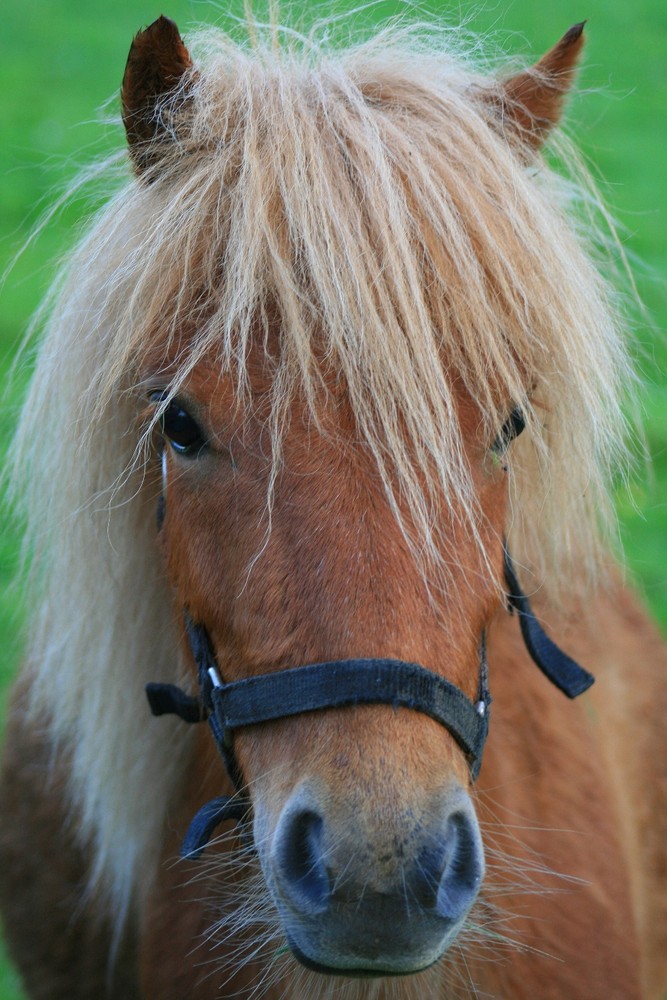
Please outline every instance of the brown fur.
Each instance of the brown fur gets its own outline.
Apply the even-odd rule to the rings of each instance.
[[[663,678],[667,663],[660,640],[630,597],[617,585],[582,610],[575,606],[560,614],[541,609],[550,630],[599,677],[596,689],[580,703],[569,704],[547,684],[527,656],[515,623],[502,609],[495,613],[489,649],[494,697],[492,733],[478,791],[480,813],[500,854],[488,879],[491,926],[512,939],[496,962],[498,944],[481,939],[465,951],[465,974],[479,991],[498,997],[599,998],[659,997],[665,974],[663,957],[667,927],[664,898],[654,890],[664,870],[665,772],[651,772],[649,789],[640,774],[648,753],[655,753],[656,730],[636,720],[661,719],[666,701]],[[166,532],[172,580],[195,614],[211,623],[224,673],[232,679],[240,661],[248,669],[353,655],[395,655],[433,666],[446,661],[450,678],[465,686],[464,664],[476,661],[462,630],[447,644],[434,607],[424,600],[418,576],[410,582],[407,559],[394,556],[401,535],[391,517],[378,516],[376,535],[368,511],[383,508],[365,493],[365,514],[355,509],[355,466],[343,465],[325,444],[291,455],[292,434],[287,441],[285,484],[278,494],[271,537],[259,568],[262,581],[227,605],[222,582],[212,584],[216,604],[192,602],[205,581],[216,581],[215,542],[193,538],[193,523],[206,532],[206,504],[196,489],[197,516],[190,505],[187,473],[173,482]],[[407,761],[425,760],[418,781],[437,787],[456,764],[447,736],[426,719],[395,718],[384,708],[281,722],[238,737],[237,746],[245,775],[254,775],[255,793],[283,797],[313,763],[334,787],[350,769],[364,796],[374,795],[391,774],[395,784]],[[156,960],[155,946],[181,937],[168,931],[169,915],[201,933],[208,919],[191,901],[171,909],[170,894],[182,896],[177,869],[170,869],[164,886],[165,900],[144,962],[153,975],[159,967],[160,988],[146,995],[177,998],[186,981],[194,998],[216,996],[216,983],[197,984],[198,949],[194,953],[191,979],[183,975],[183,954],[171,963]],[[232,528],[240,555],[239,571],[226,558],[225,573],[238,581],[245,545],[244,526],[257,524],[246,504],[242,475],[234,483],[235,516],[219,507],[224,490],[216,488],[214,535],[220,520]],[[475,608],[488,615],[470,583],[463,577],[456,586],[462,608],[447,606],[453,621],[475,621]],[[354,582],[358,611],[352,622],[342,612],[347,591],[339,588],[357,554],[360,567],[379,566]],[[329,483],[337,495],[335,528],[329,523],[327,548],[321,549],[316,525],[330,508],[323,486]],[[298,481],[299,542],[290,540],[291,491]],[[231,976],[228,995],[248,976],[248,989],[257,973],[253,965]],[[226,629],[243,636],[237,618],[250,624],[246,644],[230,646]],[[424,995],[444,996],[454,974],[444,962],[441,987]],[[396,784],[394,796],[410,795],[414,787],[414,773],[405,769],[406,787]],[[239,455],[258,455],[258,441],[244,436]],[[220,410],[208,417],[217,427],[229,408],[218,395]],[[382,767],[365,756],[369,747],[381,747]],[[369,549],[360,549],[359,524],[366,521]],[[283,979],[268,997],[292,996]],[[315,586],[308,585],[322,556],[328,558]],[[203,755],[194,770],[212,779]],[[187,800],[179,825],[181,830],[194,803]],[[650,831],[640,848],[640,831],[645,823]],[[636,664],[632,676],[622,670],[626,663]],[[290,638],[276,648],[275,634]],[[386,996],[403,995],[388,984]],[[254,487],[258,472],[245,472]],[[390,617],[391,607],[401,607],[401,615]]]
[[[619,589],[614,596],[604,595],[584,614],[549,623],[567,638],[568,648],[599,675],[587,704],[567,704],[559,693],[549,689],[526,655],[514,620],[501,613],[494,624],[490,645],[494,699],[492,732],[478,791],[478,803],[488,841],[513,860],[487,876],[496,930],[507,934],[518,947],[480,942],[465,960],[478,992],[514,1000],[538,996],[545,1000],[646,997],[660,999],[667,975],[667,917],[664,894],[654,890],[665,878],[665,773],[658,759],[651,768],[651,727],[634,725],[632,719],[660,718],[666,709],[661,673],[666,666],[662,641],[630,596]],[[29,972],[26,981],[34,997],[96,998],[104,995],[102,970],[108,957],[109,933],[86,940],[90,932],[89,915],[69,927],[52,917],[74,905],[62,901],[62,885],[84,878],[80,859],[68,862],[72,849],[55,848],[53,838],[63,839],[63,824],[49,798],[27,800],[23,787],[14,800],[25,816],[24,827],[41,831],[46,841],[40,851],[51,859],[51,867],[34,869],[39,840],[27,856],[23,835],[13,839],[11,866],[3,866],[4,907],[11,913],[10,943],[16,942],[15,956]],[[175,861],[181,835],[195,808],[226,789],[221,767],[207,736],[203,734],[182,802],[169,820],[159,884],[145,913],[142,954],[143,996],[157,1000],[212,1000],[220,995],[219,981],[227,977],[222,955],[209,952],[204,939],[214,911],[198,901],[206,891],[190,878],[201,866]],[[43,755],[33,740],[27,749],[18,736],[11,745],[22,748],[23,766],[8,756],[5,772],[23,780],[29,753],[33,769]],[[261,970],[251,964],[232,977],[223,996],[250,985]],[[133,995],[128,980],[110,994],[123,1000]],[[635,663],[636,675],[629,681],[622,665]],[[267,1000],[283,996],[284,984],[266,994]],[[25,891],[26,883],[34,886],[35,899]],[[30,941],[30,962],[21,958]],[[610,762],[616,781],[608,786]],[[54,976],[54,952],[61,971]],[[559,874],[582,882],[560,881]],[[234,893],[233,876],[225,889]],[[36,923],[35,911],[47,917]]]
[[[607,563],[604,579],[583,601],[577,587],[564,587],[560,605],[546,586],[534,597],[548,632],[599,677],[592,691],[571,705],[536,670],[503,603],[502,540],[510,521],[530,520],[511,492],[526,438],[499,463],[490,453],[493,437],[512,403],[526,400],[529,439],[545,461],[568,454],[585,418],[567,426],[561,400],[585,368],[590,331],[610,346],[605,356],[612,379],[621,379],[622,349],[613,347],[614,323],[571,328],[553,319],[546,365],[539,330],[521,326],[523,283],[497,269],[487,249],[495,243],[510,258],[504,264],[536,267],[537,256],[511,261],[511,219],[491,212],[485,229],[473,211],[468,234],[486,269],[493,304],[505,303],[510,332],[485,339],[477,320],[466,323],[463,299],[452,323],[444,279],[450,247],[437,245],[440,219],[424,218],[421,244],[389,214],[377,224],[387,254],[369,284],[359,330],[349,322],[360,304],[325,268],[309,272],[289,235],[288,191],[264,192],[263,223],[271,253],[252,246],[275,285],[252,309],[241,340],[215,324],[220,247],[198,228],[147,292],[141,276],[120,307],[113,260],[100,302],[99,341],[74,374],[89,370],[90,439],[98,464],[80,462],[76,504],[62,481],[60,501],[68,517],[76,505],[71,538],[56,516],[53,561],[71,579],[94,550],[97,574],[71,585],[94,611],[95,586],[108,601],[79,624],[81,655],[108,641],[121,662],[116,677],[67,660],[56,629],[62,597],[49,590],[35,648],[49,654],[35,662],[16,688],[0,788],[0,894],[12,954],[33,997],[209,1000],[246,994],[268,1000],[425,1000],[492,995],[500,1000],[659,1000],[667,976],[667,916],[663,891],[667,844],[663,720],[667,712],[663,644]],[[188,745],[169,722],[137,714],[149,660],[165,656],[177,675],[181,656],[175,651],[183,608],[208,626],[225,679],[279,670],[301,663],[373,655],[417,661],[475,696],[478,682],[480,636],[487,627],[493,703],[491,734],[475,792],[489,863],[484,887],[458,938],[437,965],[415,975],[391,979],[339,979],[306,971],[284,949],[284,931],[255,857],[232,831],[214,841],[201,863],[175,860],[181,838],[193,811],[212,796],[231,790],[206,731]],[[294,790],[316,780],[350,873],[380,896],[404,846],[400,830],[405,816],[425,817],[441,792],[468,785],[468,765],[451,735],[428,717],[387,705],[311,713],[238,732],[234,745],[254,808],[259,854],[273,837]],[[219,153],[208,120],[193,118],[194,133],[161,127],[167,110],[182,111],[180,83],[192,81],[191,62],[175,27],[163,18],[135,39],[123,88],[123,109],[138,180],[134,192],[138,206],[161,204],[160,170],[176,185],[186,164],[203,171]],[[498,157],[510,156],[517,186],[527,145],[534,152],[557,118],[581,47],[579,25],[530,71],[495,91],[509,118],[506,151],[487,138]],[[154,441],[164,404],[146,403],[154,390],[179,395],[210,446],[198,457]],[[354,76],[364,115],[375,102],[396,141],[393,114],[424,93],[396,72],[389,87]],[[68,368],[54,378],[47,358],[68,355],[51,346],[33,396],[80,416],[81,393]],[[124,443],[119,500],[101,527],[85,504],[108,485]],[[145,463],[138,483],[126,472],[137,439],[167,448],[164,478],[154,460]],[[352,212],[363,176],[352,140],[344,149],[354,185],[338,174],[341,213]],[[326,330],[328,310],[304,319],[320,280],[322,302],[344,299],[340,329]],[[403,168],[390,201],[420,219],[417,189]],[[611,412],[591,390],[589,433],[619,435]],[[239,163],[225,160],[215,209],[239,180]],[[569,335],[579,352],[557,399],[546,382],[567,368]],[[126,277],[137,246],[110,242]],[[522,579],[538,578],[548,560],[517,564]],[[161,491],[167,514],[155,545],[154,512]],[[299,109],[302,77],[281,77]],[[55,313],[53,341],[69,333],[64,313]],[[479,137],[498,124],[475,111]],[[402,262],[429,291],[403,282]],[[389,236],[410,237],[394,259]],[[547,434],[536,415],[542,405],[553,426]],[[349,332],[380,337],[381,351]],[[561,475],[559,501],[566,508],[568,484]],[[249,127],[249,149],[266,130]],[[463,99],[455,86],[448,94],[452,109]],[[232,114],[220,126],[236,133]],[[304,115],[308,136],[320,135]]]
[[[28,996],[37,1000],[72,1000],[76,997],[101,998],[108,995],[128,1000],[138,997],[137,980],[136,926],[131,920],[112,953],[113,920],[88,890],[89,866],[86,852],[77,841],[76,824],[67,809],[67,767],[65,755],[56,752],[45,734],[31,724],[25,706],[26,684],[25,677],[16,687],[10,709],[1,774],[3,821],[0,825],[0,906],[5,918],[4,928],[12,958],[20,969]]]
[[[493,675],[493,729],[478,792],[479,807],[490,842],[512,857],[512,865],[488,875],[497,930],[516,942],[516,949],[489,941],[465,959],[478,992],[496,997],[592,1000],[630,1000],[634,997],[661,998],[667,976],[667,902],[656,886],[665,885],[665,844],[667,840],[667,783],[664,767],[658,759],[645,773],[653,738],[649,727],[635,726],[631,719],[661,717],[667,707],[662,676],[667,665],[662,640],[627,592],[620,588],[612,595],[602,595],[582,617],[580,611],[551,625],[567,635],[568,648],[599,675],[588,704],[566,704],[559,693],[547,687],[523,649],[516,622],[501,613],[494,624],[489,652]],[[203,944],[188,958],[182,949],[168,957],[165,941],[197,941],[211,921],[205,907],[197,906],[198,885],[186,886],[188,863],[170,864],[179,846],[177,833],[165,845],[162,903],[156,895],[156,918],[144,952],[146,983],[160,970],[145,996],[169,1000],[191,996],[204,1000],[221,995],[205,964],[203,984],[198,983]],[[197,805],[219,791],[213,759],[197,769],[208,777],[199,794],[183,800],[180,829]],[[242,984],[249,988],[258,971],[252,967],[229,983],[229,995]],[[623,678],[622,664],[633,661],[642,677]],[[271,1000],[282,997],[282,985],[266,995]],[[617,781],[610,789],[608,778],[610,763]],[[201,747],[202,762],[211,748]]]

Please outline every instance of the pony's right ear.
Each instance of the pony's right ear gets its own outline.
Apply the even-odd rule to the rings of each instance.
[[[167,145],[174,141],[174,125],[166,114],[166,98],[177,94],[182,87],[192,66],[192,60],[174,21],[162,16],[134,37],[129,53],[121,89],[122,116],[135,173],[140,175],[160,162]]]

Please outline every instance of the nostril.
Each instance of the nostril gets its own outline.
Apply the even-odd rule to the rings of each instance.
[[[464,810],[451,815],[447,822],[445,859],[436,897],[436,909],[440,916],[452,921],[456,921],[462,918],[475,900],[482,880],[484,868],[482,847],[476,822]]]
[[[276,875],[282,887],[299,909],[317,913],[327,908],[330,897],[330,885],[322,850],[324,819],[316,812],[305,808],[283,818],[278,829],[275,857]]]

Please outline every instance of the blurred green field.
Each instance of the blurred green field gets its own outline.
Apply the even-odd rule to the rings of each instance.
[[[661,331],[667,329],[667,298],[663,276],[667,273],[667,208],[663,176],[667,157],[665,45],[667,41],[667,7],[662,0],[639,0],[632,5],[616,0],[564,0],[541,6],[530,0],[508,0],[504,3],[433,3],[414,9],[439,14],[455,25],[465,20],[470,30],[493,34],[493,45],[511,53],[539,56],[572,24],[588,17],[588,42],[579,95],[571,105],[572,132],[604,180],[603,191],[623,229],[623,237],[648,314],[632,331],[645,386],[641,399],[653,472],[638,478],[629,497],[625,492],[618,499],[628,563],[656,616],[667,628],[667,347]],[[129,44],[133,33],[163,12],[177,20],[184,34],[193,22],[228,23],[219,6],[196,0],[172,0],[161,6],[127,0],[99,0],[93,5],[77,0],[34,0],[29,4],[11,0],[3,6],[3,30],[0,36],[0,91],[3,95],[0,190],[0,273],[14,257],[55,195],[94,156],[123,142],[121,128],[99,121],[117,111],[116,97]],[[76,199],[56,217],[14,265],[0,290],[0,372],[6,372],[14,359],[29,318],[50,281],[54,261],[71,242],[79,220],[90,210],[90,200]],[[0,538],[0,699],[19,656],[20,601],[9,585],[16,568],[18,541],[7,529]],[[5,448],[11,449],[12,430],[25,373],[22,369],[3,399],[0,420]],[[407,5],[387,0],[356,14],[353,24],[409,12]],[[22,996],[15,976],[0,956],[0,1000],[18,1000]],[[346,10],[344,0],[326,5],[325,12]],[[241,13],[242,2],[235,0],[224,11]],[[300,5],[291,4],[297,18]]]

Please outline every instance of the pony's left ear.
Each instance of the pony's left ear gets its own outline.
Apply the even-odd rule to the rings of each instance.
[[[572,85],[584,42],[583,31],[586,21],[572,26],[555,46],[548,51],[534,66],[500,83],[499,96],[503,127],[514,130],[528,148],[539,149],[552,129],[557,125],[562,115],[565,99]]]
[[[129,53],[121,89],[122,115],[135,172],[140,175],[159,162],[166,147],[174,138],[174,124],[166,113],[167,99],[178,94],[192,66],[191,57],[181,38],[176,23],[162,16],[134,37]]]

